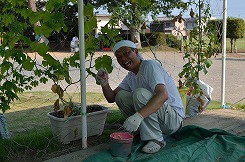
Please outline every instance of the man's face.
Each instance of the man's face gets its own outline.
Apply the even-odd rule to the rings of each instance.
[[[125,69],[129,71],[131,71],[135,73],[139,72],[138,71],[138,70],[140,63],[141,62],[139,57],[138,56],[138,51],[137,49],[133,49],[129,47],[123,47],[119,48],[116,52],[116,57],[119,64]]]

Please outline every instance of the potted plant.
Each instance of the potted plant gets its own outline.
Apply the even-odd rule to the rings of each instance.
[[[64,144],[68,144],[72,141],[77,140],[82,138],[82,119],[80,111],[81,109],[80,105],[75,103],[70,99],[67,101],[64,96],[64,90],[58,84],[54,84],[51,89],[52,91],[58,95],[58,98],[55,102],[53,106],[54,110],[53,112],[49,112],[48,115],[49,118],[51,123],[51,127],[54,137],[55,135],[58,139],[60,141]],[[109,111],[110,110],[106,107],[101,105],[88,105],[87,108],[87,136],[101,135],[103,131],[106,118]],[[61,105],[60,103],[61,100]]]
[[[55,7],[54,1],[48,1],[44,3],[45,11],[41,10],[33,11],[28,6],[27,8],[28,3],[16,3],[15,9],[9,8],[12,4],[12,2],[0,2],[2,10],[1,9],[0,19],[4,21],[0,25],[0,56],[1,60],[0,75],[0,111],[3,113],[10,109],[10,104],[19,99],[18,95],[37,86],[41,83],[45,84],[50,79],[56,82],[58,80],[65,80],[68,84],[72,84],[69,72],[69,68],[79,68],[79,52],[76,52],[70,56],[61,61],[52,56],[49,52],[49,45],[47,41],[42,43],[42,39],[35,40],[35,36],[43,37],[49,38],[53,33],[67,32],[67,27],[65,21],[65,16],[61,8],[63,7],[67,7],[65,3]],[[119,30],[115,30],[105,37],[99,37],[97,40],[92,34],[97,22],[95,17],[93,14],[93,6],[88,3],[88,4],[84,6],[85,11],[84,16],[86,20],[85,29],[86,38],[85,42],[86,46],[85,52],[86,58],[94,62],[93,56],[97,48],[98,42],[102,41],[109,44],[109,40],[115,41],[115,36],[118,35]],[[98,69],[102,66],[107,67],[108,72],[112,71],[111,61],[111,57],[107,56],[97,57],[95,61],[95,65],[89,64],[90,66],[86,69],[89,76],[90,75],[95,76],[91,69],[94,68]],[[108,25],[104,29],[108,31]],[[103,41],[104,38],[108,41]]]
[[[47,2],[50,8],[45,11],[33,11],[35,7],[35,4],[28,7],[27,1],[23,3],[19,2],[15,3],[15,9],[7,7],[14,4],[10,1],[0,1],[1,10],[0,19],[5,21],[1,21],[0,26],[0,58],[1,62],[0,73],[0,108],[1,118],[0,127],[7,129],[4,113],[10,109],[10,104],[19,99],[19,94],[31,89],[41,83],[46,83],[51,73],[51,68],[61,70],[60,65],[48,52],[48,46],[44,43],[36,41],[34,36],[42,35],[42,38],[50,36],[52,31],[59,32],[62,27],[65,31],[65,24],[63,20],[63,13],[52,12],[58,8],[54,9],[52,2]],[[41,64],[37,58],[43,58],[43,62]],[[42,26],[40,26],[40,22],[42,22]],[[44,67],[49,66],[49,69]],[[49,21],[54,19],[56,21]],[[27,52],[34,52],[31,54]],[[57,19],[57,14],[59,15]]]
[[[210,9],[209,4],[202,1],[199,3],[192,2],[188,2],[196,5],[199,10],[198,14],[194,13],[193,9],[191,9],[190,14],[191,17],[196,19],[195,24],[197,25],[190,32],[188,38],[183,40],[184,45],[183,48],[184,50],[183,59],[185,63],[182,70],[179,74],[179,88],[187,88],[189,95],[195,96],[199,104],[198,111],[201,112],[203,111],[205,105],[202,99],[203,91],[200,85],[200,71],[207,75],[209,67],[211,67],[212,63],[211,57],[217,55],[220,48],[220,44],[219,39],[217,33],[217,26],[213,25],[214,24],[209,23],[211,16],[209,11]]]

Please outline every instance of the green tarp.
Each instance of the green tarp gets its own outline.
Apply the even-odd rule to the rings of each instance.
[[[91,156],[84,160],[84,162],[118,162],[122,161],[133,162],[188,162],[241,162],[245,162],[245,136],[237,136],[220,129],[212,129],[208,130],[200,127],[194,126],[184,126],[181,130],[170,137],[167,137],[167,145],[158,152],[154,154],[145,154],[140,151],[142,147],[145,143],[136,138],[134,139],[132,151],[131,156],[123,158],[119,157],[114,157],[110,154],[110,150],[106,150],[95,154]]]

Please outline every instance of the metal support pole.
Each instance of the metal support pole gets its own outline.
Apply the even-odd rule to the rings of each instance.
[[[203,27],[201,17],[202,16],[201,13],[202,15],[201,10],[201,1],[199,0],[198,4],[199,10],[199,15],[198,20],[199,26],[198,30],[199,34],[198,37],[199,35],[198,40],[198,67],[197,76],[198,78],[196,79],[199,79],[200,63],[200,57],[202,49],[201,40],[202,42],[202,29]]]
[[[227,22],[227,0],[223,0],[223,26],[222,43],[222,76],[221,80],[222,78],[221,87],[221,105],[222,103],[221,107],[224,108],[228,108],[225,104],[225,81],[226,75],[225,77],[226,63],[226,38]]]
[[[82,126],[82,147],[83,149],[87,148],[87,122],[86,103],[86,85],[85,66],[85,47],[84,28],[84,7],[83,0],[79,0],[78,3],[78,19],[79,37],[79,45],[80,63],[80,76],[81,97],[81,108]]]

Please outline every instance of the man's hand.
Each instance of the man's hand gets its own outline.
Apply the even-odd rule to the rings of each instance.
[[[127,118],[124,123],[123,126],[127,131],[132,132],[136,131],[138,128],[143,119],[144,119],[140,113],[136,112],[135,114]]]
[[[97,73],[96,75],[96,79],[100,84],[102,87],[108,84],[108,71],[107,73],[106,69],[102,68],[100,68]]]

